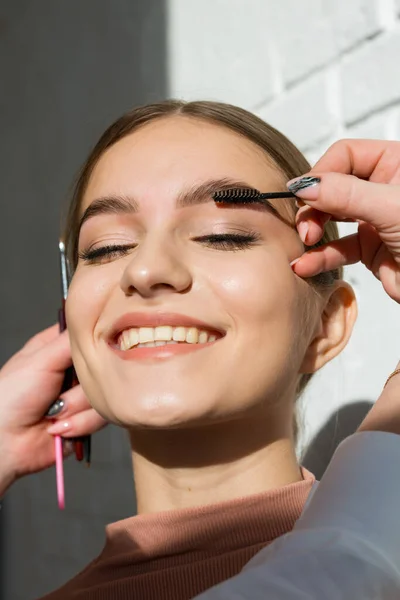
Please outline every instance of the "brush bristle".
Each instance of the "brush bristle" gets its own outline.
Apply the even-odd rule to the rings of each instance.
[[[214,201],[219,202],[229,202],[234,203],[251,202],[255,202],[259,201],[260,193],[258,190],[250,188],[243,189],[237,188],[231,188],[233,189],[222,190],[217,192],[213,194]]]

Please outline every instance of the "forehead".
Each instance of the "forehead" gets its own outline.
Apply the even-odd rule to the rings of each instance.
[[[180,116],[160,119],[147,124],[110,147],[100,158],[93,171],[83,202],[83,210],[94,198],[110,194],[133,195],[139,199],[153,192],[173,195],[188,185],[212,178],[229,178],[248,181],[250,185],[264,191],[281,189],[283,184],[282,176],[265,152],[254,143],[242,136],[224,127],[199,120]]]

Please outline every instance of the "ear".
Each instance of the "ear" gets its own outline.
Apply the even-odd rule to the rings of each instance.
[[[316,333],[307,349],[300,369],[300,373],[314,373],[327,363],[334,358],[345,348],[351,335],[358,314],[356,297],[353,289],[347,282],[340,280],[324,299],[325,304],[316,327]]]

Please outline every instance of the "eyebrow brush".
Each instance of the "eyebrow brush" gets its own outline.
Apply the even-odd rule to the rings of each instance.
[[[215,192],[212,196],[213,200],[218,203],[244,204],[251,203],[263,203],[264,200],[283,198],[296,198],[295,194],[289,191],[279,192],[272,192],[262,193],[258,190],[253,188],[229,188],[231,189],[222,190]]]

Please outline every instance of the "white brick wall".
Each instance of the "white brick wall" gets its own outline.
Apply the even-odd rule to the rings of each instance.
[[[389,34],[383,33],[344,58],[341,66],[343,114],[343,120],[345,124],[351,124],[368,116],[371,112],[375,113],[390,105],[399,102],[400,96],[399,60],[400,56],[400,32],[398,28]]]
[[[200,3],[196,0],[169,0],[169,79],[173,93],[183,91],[186,99],[192,99],[202,97],[217,97],[224,101],[250,108],[256,103],[260,103],[273,97],[274,89],[273,65],[270,59],[270,45],[268,39],[268,19],[263,8],[265,4],[264,0],[252,0],[252,12],[245,0],[215,0]],[[260,15],[260,20],[255,28],[253,11]]]
[[[259,116],[272,124],[280,130],[294,132],[290,136],[293,142],[302,149],[307,149],[334,135],[337,128],[337,117],[335,107],[331,100],[332,96],[331,90],[337,80],[337,74],[331,66],[325,70],[312,74],[303,84],[302,82],[286,91],[284,91],[276,98],[256,111]]]
[[[400,0],[252,0],[169,0],[169,46],[171,95],[188,99],[197,98],[215,99],[232,102],[254,111],[291,138],[313,163],[332,142],[342,137],[400,138]],[[347,278],[354,286],[359,303],[359,318],[351,341],[343,353],[318,374],[304,398],[304,440],[312,439],[336,410],[364,401],[373,402],[379,394],[386,377],[399,359],[400,308],[384,294],[378,281],[362,267],[358,265],[347,268]],[[340,225],[342,236],[354,231],[354,225]]]
[[[336,2],[324,2],[327,17],[331,25],[335,37],[336,51],[342,52],[348,51],[355,45],[362,42],[376,34],[382,29],[382,19],[380,19],[380,7],[385,2],[378,3],[374,0],[353,0],[350,2],[347,0],[336,0]]]
[[[270,14],[270,22],[266,35],[271,36],[277,49],[283,82],[287,86],[302,80],[305,76],[333,60],[336,51],[334,31],[330,22],[326,17],[326,2],[322,0],[304,0],[300,3],[296,0],[286,0],[282,2],[275,2],[269,0],[263,4]],[[256,21],[254,12],[251,17]],[[314,51],[318,47],[318,52]]]

